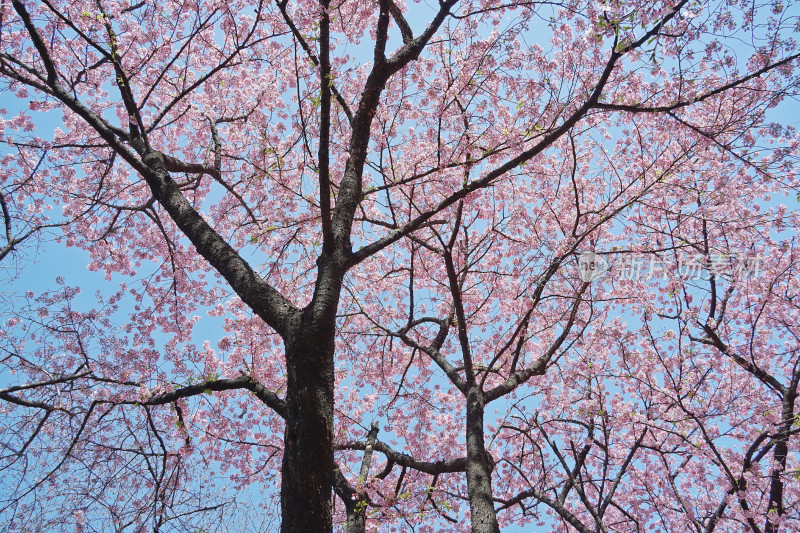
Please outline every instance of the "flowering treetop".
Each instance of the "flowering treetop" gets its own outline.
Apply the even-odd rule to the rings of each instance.
[[[536,524],[566,531],[774,531],[796,527],[798,498],[795,405],[798,384],[797,229],[796,194],[797,137],[788,114],[797,84],[797,8],[778,2],[699,1],[509,2],[300,1],[174,2],[11,0],[0,5],[0,80],[16,107],[0,118],[4,262],[37,236],[85,249],[108,280],[95,309],[78,309],[68,278],[52,290],[8,300],[2,333],[3,467],[15,484],[0,507],[14,530],[42,529],[197,530],[219,520],[233,530],[266,528],[276,516],[271,492],[243,511],[248,488],[279,486],[282,531],[378,530],[495,531],[510,524]],[[225,325],[219,336],[202,328],[206,313]],[[45,133],[40,112],[61,117],[59,127]]]

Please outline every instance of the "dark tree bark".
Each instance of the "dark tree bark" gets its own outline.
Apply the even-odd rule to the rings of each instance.
[[[484,413],[485,403],[483,395],[477,387],[472,387],[467,396],[467,422],[466,429],[467,451],[467,482],[471,515],[471,527],[473,533],[500,533],[492,496],[492,486],[491,477],[493,469],[493,460],[485,449],[484,432]]]
[[[765,533],[776,533],[780,530],[778,521],[785,514],[784,501],[784,484],[782,478],[785,474],[789,445],[789,440],[795,420],[794,409],[799,374],[796,370],[792,380],[787,388],[782,400],[782,423],[773,452],[774,466],[770,476],[769,504],[766,516]]]
[[[332,336],[315,324],[299,326],[285,342],[288,380],[286,400],[287,414],[285,423],[281,497],[282,519],[281,531],[285,533],[304,531],[331,532],[332,522],[331,500],[333,483],[333,388],[334,384]]]

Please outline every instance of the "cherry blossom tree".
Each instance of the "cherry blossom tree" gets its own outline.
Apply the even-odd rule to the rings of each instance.
[[[5,265],[37,235],[84,249],[108,282],[88,307],[68,279],[3,300],[2,466],[8,487],[0,511],[13,530],[202,531],[208,529],[306,531],[496,531],[518,524],[568,531],[779,531],[800,527],[796,401],[800,373],[797,253],[798,199],[793,99],[798,85],[797,9],[778,1],[512,1],[172,2],[9,0],[0,4],[0,76],[11,107],[0,122]]]

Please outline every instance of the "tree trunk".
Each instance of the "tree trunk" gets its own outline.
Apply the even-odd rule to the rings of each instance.
[[[471,514],[471,533],[500,533],[492,498],[491,476],[493,468],[493,462],[485,448],[484,435],[484,398],[482,392],[474,385],[467,394],[467,468],[466,466],[468,491]]]
[[[333,456],[334,354],[333,330],[329,327],[318,327],[319,320],[316,324],[300,324],[286,342],[287,386],[286,403],[287,415],[285,424],[281,495],[282,533],[328,533],[332,531],[332,493],[334,460]]]
[[[364,509],[356,509],[355,511],[347,514],[347,533],[364,533],[366,530],[366,514]]]
[[[779,529],[779,520],[785,512],[783,503],[784,489],[782,478],[786,468],[789,436],[795,421],[794,406],[796,394],[793,388],[797,386],[793,381],[783,399],[782,412],[783,424],[773,451],[773,469],[771,473],[770,496],[764,533],[777,533]]]

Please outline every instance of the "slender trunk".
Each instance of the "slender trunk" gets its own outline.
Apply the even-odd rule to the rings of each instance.
[[[777,533],[779,529],[779,525],[774,522],[775,518],[779,518],[784,514],[783,503],[783,483],[781,477],[785,468],[788,449],[786,436],[781,436],[775,445],[773,458],[775,465],[771,473],[770,492],[770,500],[766,518],[765,533]]]
[[[786,468],[789,435],[792,429],[795,420],[793,412],[794,410],[795,394],[791,386],[789,392],[784,396],[782,408],[782,418],[783,422],[780,433],[774,448],[773,457],[773,469],[771,473],[770,494],[764,533],[777,533],[779,529],[779,519],[784,515],[783,494],[784,487],[782,477]]]
[[[364,508],[357,508],[352,512],[348,512],[347,517],[347,533],[364,533],[366,530],[366,513]]]
[[[287,386],[286,402],[287,412],[285,427],[281,493],[282,533],[328,533],[332,531],[332,507],[331,503],[334,471],[333,444],[334,367],[333,362],[334,353],[333,330],[329,327],[318,328],[313,324],[301,324],[286,342]]]
[[[485,448],[484,435],[484,397],[477,387],[472,387],[468,393],[467,400],[467,426],[466,430],[467,446],[467,482],[471,516],[471,533],[500,533],[492,498],[492,491],[491,476],[493,468],[493,462]]]
[[[365,494],[359,494],[356,489],[351,485],[340,471],[335,470],[334,490],[340,498],[344,505],[346,513],[346,533],[365,533],[367,520],[366,509],[368,505],[368,501]]]

